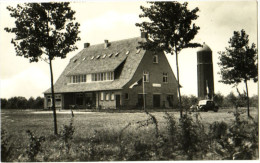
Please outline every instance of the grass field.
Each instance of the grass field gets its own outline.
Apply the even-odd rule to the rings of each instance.
[[[108,112],[91,112],[76,110],[78,111],[74,111],[73,126],[75,127],[75,131],[73,139],[75,145],[83,144],[90,140],[91,137],[98,136],[107,145],[117,141],[118,136],[127,125],[132,124],[125,129],[123,134],[127,137],[142,137],[142,140],[149,141],[148,139],[154,135],[153,126],[146,126],[142,128],[138,128],[138,124],[137,122],[146,120],[148,117],[146,113],[142,112],[125,112],[121,113],[115,112],[114,113]],[[51,111],[19,110],[1,110],[1,129],[4,129],[11,137],[11,139],[14,144],[15,148],[21,151],[27,147],[28,141],[28,136],[25,130],[30,130],[38,136],[47,136],[47,142],[56,142],[52,140],[53,130],[53,119]],[[220,122],[223,121],[228,123],[235,119],[232,113],[233,109],[225,109],[218,112],[200,112],[201,122],[206,126],[216,121]],[[71,118],[71,111],[57,111],[58,129],[60,131],[63,125],[69,125]],[[165,114],[162,112],[152,111],[151,114],[155,116],[158,123],[159,133],[166,133],[166,119],[164,118]],[[120,150],[116,147],[113,147],[113,154],[105,154],[112,157],[105,157],[104,160],[116,160],[110,155],[118,154]],[[251,116],[258,118],[256,108],[251,108]],[[56,159],[49,153],[49,161],[67,161],[62,158],[62,160]],[[179,118],[179,112],[170,112],[178,121]],[[13,160],[18,161],[21,155],[17,154],[13,154]],[[246,109],[242,109],[245,113],[241,116],[246,117]],[[68,161],[74,161],[75,157],[71,157]],[[45,159],[39,158],[42,162]],[[49,143],[46,147],[50,145]]]

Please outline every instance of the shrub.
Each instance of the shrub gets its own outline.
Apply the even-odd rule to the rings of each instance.
[[[196,159],[201,159],[203,158],[203,154],[205,154],[208,148],[207,145],[207,137],[206,133],[204,129],[204,125],[200,122],[198,114],[195,114],[196,121],[194,121],[190,115],[186,114],[181,118],[180,119],[179,126],[180,128],[179,139],[178,139],[180,143],[180,151],[181,149],[185,155],[186,153],[188,161],[189,160]]]
[[[72,117],[69,125],[63,125],[63,126],[60,132],[60,137],[62,141],[61,147],[65,148],[66,154],[70,154],[69,153],[71,146],[71,140],[73,139],[73,135],[75,131],[75,129],[73,125],[73,119]]]
[[[250,160],[258,157],[256,155],[258,148],[258,123],[251,119],[247,119],[247,120],[241,118],[239,113],[237,111],[235,114],[234,112],[235,119],[228,128],[227,133],[221,132],[221,136],[217,137],[216,141],[218,145],[217,145],[215,149],[216,153],[220,155],[223,159],[234,160]]]
[[[28,157],[29,161],[33,161],[33,162],[37,161],[36,158],[37,154],[42,151],[41,145],[42,147],[42,142],[45,141],[45,137],[42,136],[38,138],[39,137],[37,137],[29,130],[26,131],[29,136],[29,143],[28,147],[26,151],[26,153]]]
[[[11,137],[7,135],[7,133],[4,128],[3,130],[2,128],[1,133],[1,160],[2,162],[6,162],[11,161],[10,159],[12,155],[13,145],[14,144],[10,143],[10,139]]]

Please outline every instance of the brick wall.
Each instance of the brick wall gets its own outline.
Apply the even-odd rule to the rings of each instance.
[[[178,103],[177,98],[177,82],[172,70],[166,57],[164,53],[163,52],[159,53],[155,53],[153,52],[147,51],[142,60],[132,79],[125,86],[122,92],[123,97],[122,103],[123,101],[123,106],[131,108],[135,108],[138,101],[138,94],[142,94],[143,92],[143,88],[142,84],[137,86],[134,86],[131,90],[130,86],[137,81],[142,78],[143,72],[144,71],[149,72],[149,82],[145,82],[145,86],[146,100],[147,108],[153,108],[153,95],[155,94],[159,94],[160,96],[160,107],[163,107],[164,102],[165,103],[165,107],[168,108],[170,107],[166,97],[169,95],[173,95],[173,101],[175,104]],[[168,81],[167,83],[163,83],[163,73],[167,73],[168,75]],[[153,63],[153,55],[158,55],[158,63]],[[129,99],[125,99],[124,97],[127,92],[128,94]],[[160,85],[160,87],[156,87],[152,84]]]

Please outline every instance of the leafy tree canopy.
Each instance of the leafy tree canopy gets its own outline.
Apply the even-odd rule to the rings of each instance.
[[[221,82],[225,83],[226,84],[238,84],[238,83],[252,79],[256,82],[258,81],[257,56],[257,51],[256,46],[253,42],[251,46],[249,46],[249,41],[248,36],[244,30],[241,30],[241,32],[237,31],[234,31],[234,35],[230,39],[228,43],[229,43],[229,47],[226,47],[226,51],[220,52],[219,51],[220,56],[219,57],[220,61],[218,64],[220,67],[220,74],[222,78]]]
[[[6,8],[11,12],[10,15],[16,19],[15,23],[15,27],[11,28],[4,28],[8,32],[15,33],[16,37],[10,41],[14,44],[16,52],[18,56],[23,56],[30,59],[30,62],[37,62],[43,53],[47,55],[49,60],[51,60],[55,57],[65,58],[66,54],[78,48],[74,45],[76,41],[81,40],[78,36],[79,32],[78,29],[80,25],[73,22],[74,18],[75,11],[71,10],[69,3],[65,2],[63,3],[30,3],[20,4],[15,8],[10,6]]]
[[[141,6],[141,10],[144,12],[138,17],[143,18],[149,18],[150,20],[149,22],[145,21],[141,23],[137,23],[136,25],[141,28],[141,32],[147,32],[149,35],[150,41],[143,43],[141,43],[141,47],[147,49],[158,50],[162,50],[168,53],[175,54],[179,52],[184,48],[197,47],[201,44],[193,43],[189,43],[195,36],[200,28],[193,23],[192,25],[192,21],[197,19],[199,15],[195,14],[200,10],[197,8],[190,10],[187,7],[188,3],[186,1],[182,4],[178,2],[174,1],[175,2],[148,2],[152,5],[148,8]]]

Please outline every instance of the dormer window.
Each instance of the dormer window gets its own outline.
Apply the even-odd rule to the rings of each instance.
[[[106,56],[106,54],[105,54],[102,56],[103,60]]]
[[[114,54],[112,53],[107,56],[110,57]]]
[[[100,55],[99,55],[95,58],[99,59],[100,57]]]
[[[118,52],[115,54],[116,58],[119,54],[119,52]]]
[[[136,52],[136,54],[140,53],[141,49],[138,49]]]
[[[92,61],[94,58],[94,56],[92,56],[91,59]]]
[[[128,55],[130,51],[128,51],[127,50],[126,55]]]
[[[158,63],[158,55],[154,55],[153,58],[153,63]]]
[[[78,59],[74,59],[73,63],[74,61],[74,64],[77,60]]]

